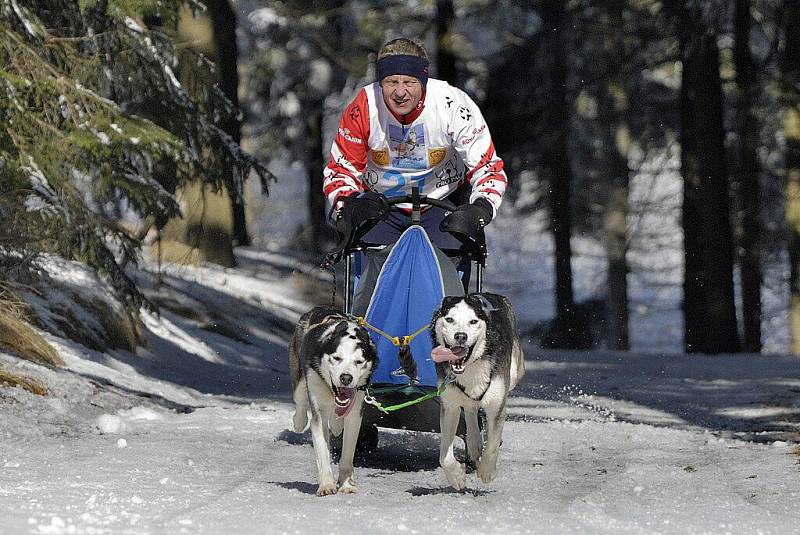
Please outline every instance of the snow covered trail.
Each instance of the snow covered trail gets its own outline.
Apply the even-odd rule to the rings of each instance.
[[[248,406],[223,403],[187,414],[141,408],[121,414],[122,428],[106,434],[83,433],[72,436],[47,435],[35,441],[5,438],[0,459],[0,533],[432,533],[797,533],[798,465],[788,443],[759,444],[719,438],[709,432],[621,422],[579,404],[567,406],[525,398],[512,399],[512,416],[505,429],[499,477],[491,486],[482,485],[472,473],[465,493],[451,491],[437,468],[438,440],[434,434],[382,431],[380,448],[373,456],[356,464],[359,494],[317,498],[311,437],[287,431],[292,408],[284,403],[263,400]],[[554,420],[545,414],[556,408],[563,416]]]
[[[67,362],[65,369],[47,369],[0,352],[0,366],[47,382],[51,395],[42,397],[0,386],[0,534],[85,534],[442,533],[800,533],[800,469],[796,447],[800,439],[800,361],[791,357],[744,355],[714,357],[636,353],[546,352],[527,346],[527,375],[510,400],[497,480],[487,487],[469,473],[466,493],[450,490],[438,467],[438,435],[382,430],[378,451],[355,462],[359,494],[319,498],[310,435],[290,432],[291,413],[285,346],[293,322],[308,306],[308,284],[292,281],[290,259],[252,250],[241,250],[240,268],[169,268],[159,292],[163,314],[146,318],[148,344],[134,355],[120,350],[102,354],[70,341],[48,336]]]

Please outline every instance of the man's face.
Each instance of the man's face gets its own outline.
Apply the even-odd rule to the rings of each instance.
[[[400,116],[407,115],[415,109],[421,99],[423,87],[419,79],[411,76],[403,75],[392,75],[385,78],[381,81],[382,94],[387,107],[396,115]]]

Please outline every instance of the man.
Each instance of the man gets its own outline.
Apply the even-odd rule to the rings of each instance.
[[[363,88],[344,111],[324,174],[323,190],[331,205],[334,218],[356,227],[364,220],[381,216],[385,211],[384,197],[409,195],[414,184],[419,187],[421,195],[443,200],[471,185],[468,203],[458,206],[455,212],[448,214],[441,208],[429,207],[423,211],[421,223],[434,243],[444,251],[457,251],[462,244],[446,231],[457,219],[460,227],[477,228],[490,222],[500,206],[507,182],[502,161],[496,154],[488,128],[478,107],[465,93],[443,81],[428,78],[429,61],[425,49],[410,39],[400,38],[386,43],[377,55],[377,81]],[[410,217],[393,212],[361,238],[365,243],[382,244],[393,243],[410,224]],[[411,205],[401,205],[409,214]]]

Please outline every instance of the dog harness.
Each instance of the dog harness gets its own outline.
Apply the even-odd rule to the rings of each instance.
[[[380,388],[367,385],[363,388],[365,392],[364,402],[373,406],[378,410],[386,414],[417,404],[432,398],[439,397],[444,391],[446,384],[444,382],[439,385],[438,390],[427,392],[414,385],[407,385],[380,387]],[[421,396],[396,405],[385,406],[376,399],[373,394],[393,393],[396,392],[401,392],[408,395],[417,394],[422,394]]]
[[[440,396],[444,390],[446,383],[441,383],[437,390],[427,392],[412,382],[412,384],[381,387],[375,387],[369,384],[359,388],[365,391],[364,402],[373,406],[378,410],[387,414],[422,402]],[[413,333],[402,336],[393,336],[367,322],[364,317],[348,315],[350,319],[358,324],[375,332],[390,341],[393,345],[399,347],[398,352],[410,352],[410,342],[417,336],[429,330],[430,326],[426,325]],[[420,396],[400,404],[385,406],[377,400],[373,394],[381,394],[401,392],[407,395],[421,394]],[[394,371],[394,375],[406,375],[405,370],[401,368]]]
[[[436,199],[443,199],[455,191],[465,179],[472,185],[471,202],[480,197],[489,201],[495,216],[507,184],[503,161],[497,155],[486,123],[478,107],[467,94],[441,80],[429,79],[418,108],[401,119],[393,115],[384,102],[380,84],[376,82],[363,88],[345,110],[340,121],[337,135],[332,145],[330,160],[324,171],[323,191],[334,209],[342,197],[370,189],[391,198],[411,194],[411,186],[418,186],[421,195]]]

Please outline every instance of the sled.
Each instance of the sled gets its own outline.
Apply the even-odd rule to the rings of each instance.
[[[467,258],[474,267],[475,292],[482,290],[486,253],[484,229],[470,237],[454,232],[450,233],[462,244],[460,249],[444,252],[432,243],[423,227],[419,225],[422,205],[431,205],[451,211],[456,207],[448,201],[420,197],[415,187],[411,195],[388,199],[389,211],[399,211],[398,204],[412,204],[411,227],[392,245],[373,246],[351,236],[344,239],[345,246],[338,252],[345,262],[344,294],[344,311],[357,318],[369,331],[378,351],[379,363],[365,394],[364,413],[358,451],[372,451],[378,446],[378,427],[438,433],[440,413],[439,386],[434,363],[431,359],[432,342],[430,324],[433,313],[446,295],[463,295],[466,290],[452,258]]]

